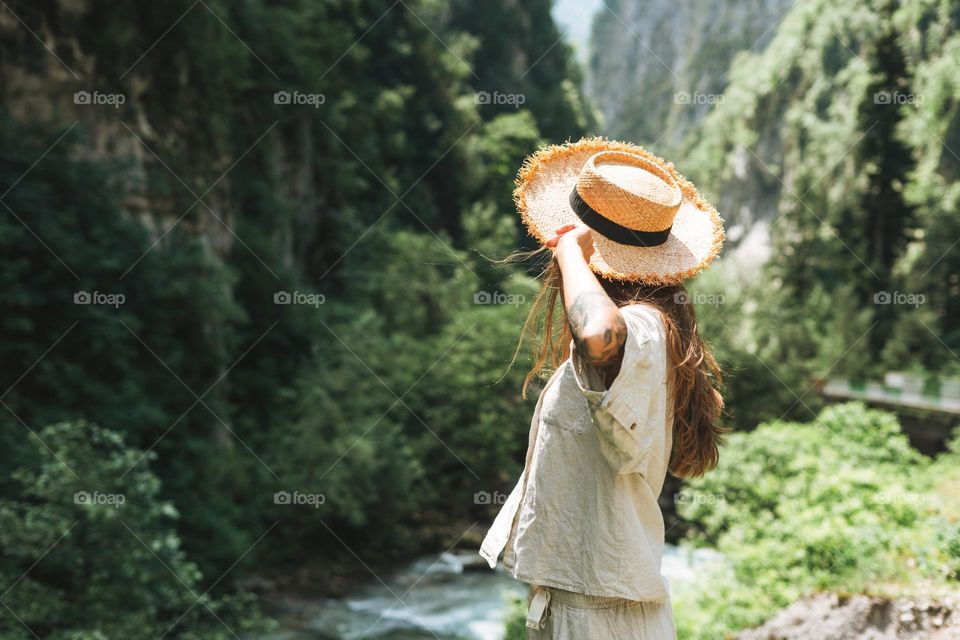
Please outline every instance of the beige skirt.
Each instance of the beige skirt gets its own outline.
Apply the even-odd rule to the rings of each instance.
[[[550,587],[531,585],[528,600],[527,635],[529,640],[677,640],[670,600],[654,601],[635,601],[626,599],[585,595]]]

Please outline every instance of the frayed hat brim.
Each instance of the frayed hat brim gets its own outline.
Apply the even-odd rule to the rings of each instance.
[[[595,250],[590,262],[591,269],[600,276],[610,279],[641,282],[647,284],[679,284],[700,272],[718,256],[725,238],[722,219],[712,204],[703,199],[695,187],[668,162],[637,145],[597,137],[545,147],[526,158],[517,177],[514,198],[519,213],[530,234],[542,244],[554,237],[556,229],[567,224],[580,224],[580,220],[569,204],[569,197],[582,167],[593,154],[603,151],[623,151],[639,155],[661,166],[674,177],[684,198],[666,243],[654,247],[638,247],[615,242],[597,232],[593,233]]]

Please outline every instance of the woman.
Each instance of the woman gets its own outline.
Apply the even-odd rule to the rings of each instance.
[[[694,312],[681,283],[715,259],[725,238],[718,214],[672,166],[635,145],[598,139],[544,148],[525,161],[514,197],[529,232],[554,254],[524,330],[542,328],[542,340],[524,386],[548,364],[556,368],[540,395],[532,421],[525,470],[483,542],[480,553],[493,568],[502,550],[505,565],[517,579],[530,584],[527,621],[528,638],[579,640],[671,639],[675,633],[667,583],[660,571],[665,526],[657,501],[667,470],[680,477],[697,477],[716,465],[722,428],[718,424],[722,406],[719,369],[697,330]],[[565,322],[557,328],[555,305],[560,296]]]

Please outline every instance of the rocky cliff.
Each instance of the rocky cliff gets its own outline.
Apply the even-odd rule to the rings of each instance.
[[[958,604],[955,598],[941,601],[908,599],[891,599],[864,595],[848,596],[826,593],[809,596],[785,609],[762,626],[738,635],[737,640],[952,640],[960,638],[960,621],[957,614]]]
[[[600,10],[594,21],[587,90],[603,115],[606,135],[636,141],[672,158],[683,172],[689,170],[680,156],[684,147],[694,144],[700,134],[696,126],[725,99],[731,65],[740,53],[765,49],[794,0],[682,0],[676,3],[651,0],[614,0]],[[752,171],[751,158],[744,151],[733,160],[747,184],[717,204],[728,223],[729,246],[743,248],[739,253],[762,259],[768,254],[767,221],[776,210],[778,182],[766,173]],[[763,145],[777,145],[775,138],[763,139]]]
[[[774,34],[778,23],[792,4],[792,0],[611,0],[598,13],[593,26],[588,85],[588,90],[604,115],[606,134],[664,148],[676,148],[721,97],[728,82],[727,72],[734,57],[741,51],[762,49]]]

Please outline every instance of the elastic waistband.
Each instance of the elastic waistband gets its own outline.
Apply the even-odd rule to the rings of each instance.
[[[552,601],[561,604],[572,606],[583,609],[599,609],[616,608],[642,604],[642,601],[638,601],[617,597],[610,597],[582,594],[550,587]]]

